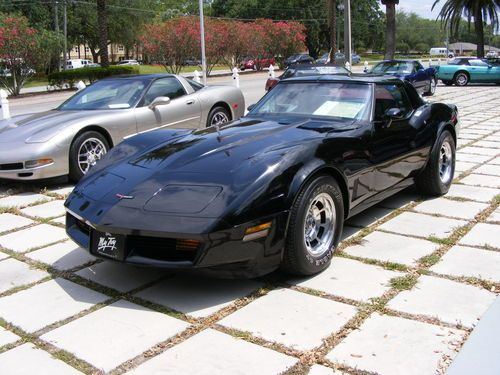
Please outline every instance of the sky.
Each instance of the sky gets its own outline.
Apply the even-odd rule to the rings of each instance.
[[[431,11],[432,6],[435,0],[400,0],[400,4],[397,7],[397,9],[401,9],[407,12],[414,12],[422,17],[432,19],[436,19],[443,4],[444,4],[445,0],[440,1],[441,4],[437,4],[433,11]],[[385,6],[382,6],[382,9],[385,9]]]

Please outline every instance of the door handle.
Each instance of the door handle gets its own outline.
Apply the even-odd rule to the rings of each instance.
[[[190,105],[195,103],[195,100],[191,99],[193,100],[189,100],[185,102],[187,103],[185,104]]]

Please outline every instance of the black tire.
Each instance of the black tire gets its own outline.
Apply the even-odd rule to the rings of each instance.
[[[453,85],[453,81],[446,80],[442,80],[443,84],[445,84],[447,86],[451,86]]]
[[[468,85],[470,79],[468,74],[466,72],[460,71],[462,72],[457,72],[454,77],[454,81],[455,85],[463,87]]]
[[[79,154],[84,143],[88,142],[92,143],[94,139],[96,144],[98,144],[105,149],[104,152],[96,161],[106,153],[109,151],[110,147],[109,143],[104,136],[100,133],[96,131],[88,131],[81,134],[74,139],[70,148],[69,157],[69,177],[71,181],[77,182],[85,175],[86,171],[83,170],[82,166],[79,161]]]
[[[344,208],[341,190],[336,180],[328,176],[319,176],[313,180],[301,191],[294,204],[291,210],[288,230],[286,239],[284,255],[281,266],[283,270],[289,273],[297,275],[311,275],[320,272],[329,266],[333,254],[340,240],[343,227],[344,213]],[[333,234],[328,235],[326,229],[322,232],[325,240],[322,252],[317,254],[313,254],[308,250],[306,236],[306,225],[310,222],[308,213],[312,204],[320,197],[330,198],[336,211],[331,215],[336,220],[333,224]],[[314,230],[317,234],[321,234],[321,229]],[[322,221],[327,215],[319,215]]]
[[[434,95],[436,91],[437,83],[438,83],[436,78],[432,77],[429,82],[429,89],[424,94],[424,96],[432,96]]]
[[[206,126],[209,127],[217,124],[214,122],[218,115],[221,120],[217,125],[221,125],[230,121],[231,121],[231,115],[227,109],[221,106],[217,106],[213,108],[212,109],[207,117],[207,121]]]
[[[424,170],[416,177],[416,188],[423,194],[433,196],[440,196],[447,193],[452,183],[455,169],[455,156],[456,158],[455,142],[451,133],[447,129],[441,133],[432,150],[427,164]],[[444,161],[443,152],[443,148],[450,146],[451,156],[446,156],[446,161]],[[449,169],[444,170],[444,166],[445,162],[449,162]]]

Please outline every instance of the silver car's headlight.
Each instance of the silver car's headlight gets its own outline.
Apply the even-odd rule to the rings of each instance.
[[[45,159],[41,159],[26,161],[24,164],[26,169],[30,169],[43,166],[52,164],[54,161],[53,159],[47,158],[43,158]]]

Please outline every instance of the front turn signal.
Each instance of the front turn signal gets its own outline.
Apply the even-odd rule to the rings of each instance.
[[[257,239],[263,237],[267,236],[271,227],[272,222],[265,222],[267,223],[260,224],[255,226],[249,227],[245,230],[245,235],[243,239],[243,241],[249,241]]]

